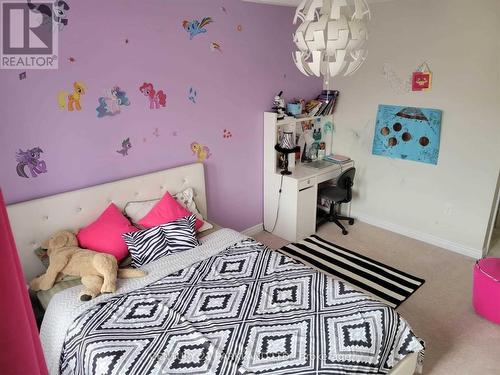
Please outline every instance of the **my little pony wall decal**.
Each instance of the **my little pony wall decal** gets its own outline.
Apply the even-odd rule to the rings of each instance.
[[[321,129],[317,128],[319,129],[314,129],[313,134],[313,139],[316,141],[320,141],[322,138],[322,134]]]
[[[126,139],[122,141],[121,147],[122,147],[121,149],[116,151],[116,152],[121,154],[123,156],[128,156],[128,150],[133,147],[132,146],[130,139],[131,138],[126,138]]]
[[[98,101],[99,105],[96,109],[98,118],[101,118],[105,116],[113,116],[121,112],[121,106],[126,106],[130,105],[130,102],[125,91],[124,91],[118,86],[116,86],[111,89],[105,91],[104,97],[99,97]]]
[[[44,152],[40,147],[36,147],[31,149],[24,151],[20,149],[16,154],[16,161],[18,162],[16,170],[19,176],[25,178],[29,178],[26,172],[25,167],[27,166],[32,177],[37,177],[38,174],[45,173],[47,172],[46,162],[40,159],[40,154]]]
[[[204,28],[209,24],[213,22],[213,21],[211,17],[205,17],[200,21],[196,20],[192,20],[190,21],[184,20],[182,24],[183,28],[189,33],[190,39],[193,39],[193,37],[201,33],[205,33],[208,31]]]
[[[213,51],[220,51],[218,52],[222,53],[222,51],[220,43],[214,41],[214,42],[211,43],[210,49]]]
[[[190,87],[189,91],[188,98],[192,103],[196,104],[197,96],[197,90],[192,87]]]
[[[46,24],[50,22],[53,22],[54,27],[58,27],[59,30],[62,30],[68,23],[67,11],[71,8],[69,6],[64,0],[57,0],[53,2],[52,7],[46,4],[33,4],[31,0],[28,0],[27,5],[30,10],[34,12],[42,15],[42,24]]]
[[[67,108],[68,111],[81,110],[81,105],[80,101],[83,94],[84,96],[86,89],[85,83],[79,81],[73,82],[73,92],[70,94],[62,90],[58,93],[58,101],[59,107],[63,110]]]
[[[206,146],[204,146],[197,142],[193,142],[191,145],[191,149],[193,153],[197,155],[198,162],[202,162],[206,159],[208,159],[211,155],[209,148]]]
[[[155,91],[152,83],[148,83],[144,82],[139,88],[140,92],[144,94],[149,100],[149,109],[158,109],[166,106],[166,101],[167,97],[163,90]]]
[[[327,121],[323,126],[323,130],[325,133],[332,132],[333,132],[333,125],[331,121]]]

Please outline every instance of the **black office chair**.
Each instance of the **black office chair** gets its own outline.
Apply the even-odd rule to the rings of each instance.
[[[352,189],[355,173],[355,168],[349,168],[342,173],[338,178],[335,186],[329,186],[321,189],[319,193],[319,197],[330,201],[331,203],[329,212],[322,221],[318,222],[318,226],[327,221],[333,222],[342,229],[342,234],[347,236],[348,232],[339,220],[348,220],[349,225],[353,225],[355,219],[337,214],[337,205],[339,205],[339,210],[341,204],[350,202],[352,198]]]

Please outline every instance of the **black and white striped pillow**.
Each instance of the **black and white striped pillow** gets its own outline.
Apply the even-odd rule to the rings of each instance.
[[[126,243],[132,259],[132,265],[135,267],[140,267],[164,256],[187,250],[199,245],[196,235],[195,225],[196,221],[195,215],[191,215],[174,221],[151,228],[130,233],[126,233],[121,235]]]

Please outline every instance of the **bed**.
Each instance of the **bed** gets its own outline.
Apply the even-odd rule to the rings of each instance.
[[[392,309],[336,280],[308,268],[235,231],[226,228],[214,231],[200,239],[201,245],[190,250],[162,258],[145,266],[148,275],[144,278],[120,280],[116,294],[102,295],[89,302],[78,301],[79,287],[66,289],[56,294],[48,306],[42,325],[40,335],[50,374],[96,373],[104,369],[112,373],[212,373],[216,374],[257,373],[281,374],[332,373],[409,375],[414,373],[421,345],[408,324]],[[204,218],[208,217],[203,163],[188,165],[9,206],[8,212],[26,278],[30,279],[44,270],[32,251],[52,233],[61,229],[76,229],[91,221],[111,201],[123,208],[127,202],[157,198],[167,192],[177,192],[187,187],[194,188],[196,205]]]

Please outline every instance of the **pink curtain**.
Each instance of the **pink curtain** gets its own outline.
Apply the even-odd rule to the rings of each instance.
[[[0,192],[0,314],[0,375],[28,375],[48,374],[46,367],[35,321],[25,281],[10,226],[1,189]]]

